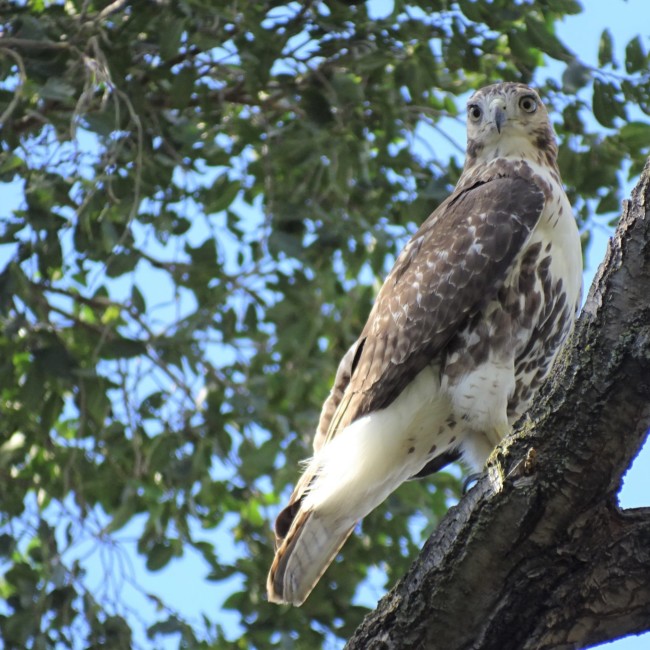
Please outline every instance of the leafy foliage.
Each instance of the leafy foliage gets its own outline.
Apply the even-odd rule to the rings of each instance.
[[[431,482],[405,485],[371,516],[303,608],[284,612],[265,603],[264,581],[272,550],[271,520],[295,479],[297,462],[308,454],[311,434],[338,360],[362,327],[379,279],[411,230],[445,197],[459,173],[464,96],[472,89],[500,79],[536,82],[558,118],[561,168],[587,239],[594,219],[618,209],[625,177],[637,175],[650,147],[650,63],[646,44],[637,36],[626,45],[624,62],[616,61],[612,35],[606,30],[597,45],[600,68],[587,68],[555,34],[556,22],[583,9],[576,0],[543,0],[516,4],[507,0],[395,1],[391,14],[377,18],[371,3],[317,2],[94,1],[10,0],[0,5],[0,180],[11,214],[0,227],[0,399],[3,423],[0,445],[0,554],[2,558],[0,633],[7,647],[131,647],[138,619],[115,590],[93,590],[83,549],[120,554],[120,531],[136,531],[136,548],[150,571],[159,571],[193,549],[205,560],[208,580],[240,583],[224,605],[241,613],[242,638],[231,639],[210,607],[201,626],[192,625],[153,594],[144,594],[159,613],[148,625],[149,639],[175,638],[182,648],[315,648],[349,635],[364,613],[358,591],[372,566],[381,566],[390,582],[403,573],[427,533],[459,493],[458,475],[442,473]],[[542,79],[538,69],[551,58],[565,70],[562,79]],[[237,542],[233,556],[215,544],[227,534]]]

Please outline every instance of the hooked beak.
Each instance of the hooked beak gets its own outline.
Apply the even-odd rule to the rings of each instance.
[[[501,133],[502,126],[507,120],[507,116],[505,104],[502,100],[498,99],[493,101],[490,107],[492,114],[492,120],[494,123],[499,134]]]

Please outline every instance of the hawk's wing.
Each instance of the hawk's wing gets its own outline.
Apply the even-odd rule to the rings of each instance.
[[[398,257],[378,296],[361,335],[341,361],[330,397],[324,404],[314,445],[316,451],[336,434],[361,416],[389,405],[426,365],[434,359],[468,318],[480,311],[496,295],[516,257],[536,225],[544,205],[544,194],[536,184],[520,177],[504,177],[494,179],[454,193],[424,222]]]

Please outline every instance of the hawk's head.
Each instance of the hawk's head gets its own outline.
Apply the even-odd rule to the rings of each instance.
[[[555,166],[557,151],[554,133],[546,110],[537,92],[524,84],[507,82],[490,85],[479,90],[470,97],[467,104],[467,131],[468,135],[466,169],[478,163],[487,162],[498,157],[515,157],[535,160],[542,164]]]

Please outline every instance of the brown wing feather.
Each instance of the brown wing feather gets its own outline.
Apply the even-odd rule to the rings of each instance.
[[[344,389],[340,384],[332,398],[336,406],[330,403],[319,424],[322,444],[359,417],[389,405],[425,366],[439,354],[464,321],[479,311],[496,295],[517,255],[537,223],[544,204],[544,193],[533,181],[516,178],[497,178],[451,195],[420,227],[397,259],[378,296],[360,338],[346,355],[344,372],[337,373],[337,379],[348,379]]]
[[[358,362],[358,358],[363,347],[363,341],[357,340],[346,353],[339,364],[333,385],[329,395],[323,405],[316,434],[313,443],[314,452],[317,452],[325,441],[332,417],[338,408],[349,383],[351,376],[355,369]]]

